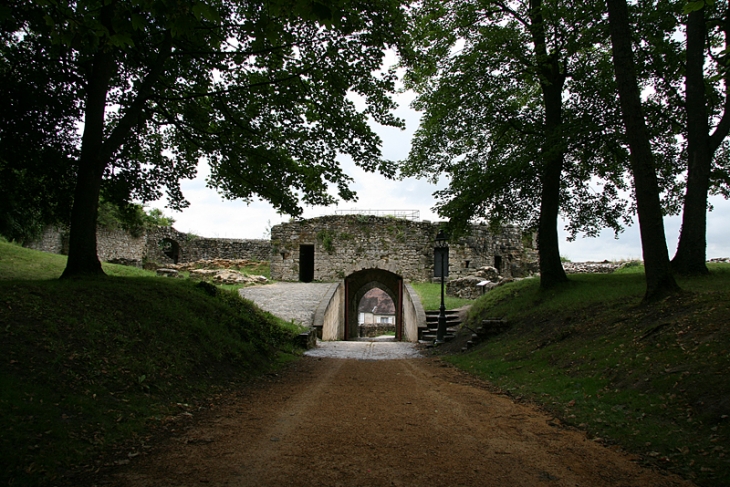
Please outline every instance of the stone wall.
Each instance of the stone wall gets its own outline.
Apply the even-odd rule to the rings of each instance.
[[[54,226],[50,226],[45,228],[39,240],[25,244],[26,247],[36,250],[57,254],[67,255],[68,251],[68,234],[66,230]]]
[[[147,235],[147,247],[146,251],[147,259],[162,264],[192,262],[213,259],[244,259],[260,261],[268,261],[271,253],[271,245],[269,240],[223,239],[203,238],[180,232],[170,227],[162,227]],[[177,254],[177,259],[173,256]]]
[[[141,266],[144,262],[149,261],[161,264],[181,263],[212,259],[244,259],[256,261],[267,261],[271,253],[270,240],[218,239],[203,238],[181,232],[169,227],[160,227],[140,237],[134,237],[125,231],[100,228],[97,231],[97,253],[101,261]],[[40,240],[26,246],[37,250],[66,255],[68,251],[68,232],[64,229],[49,226],[44,232]]]
[[[122,230],[110,230],[102,228],[97,228],[97,255],[102,262],[109,262],[130,265],[134,265],[141,266],[145,258],[146,252],[146,238],[144,235],[139,237],[133,237],[129,233]]]
[[[274,226],[271,231],[271,277],[276,280],[291,281],[336,281],[360,269],[374,268],[387,270],[412,281],[427,281],[433,277],[433,244],[440,225],[426,221],[420,222],[384,217],[356,215],[337,215],[287,223]],[[509,277],[527,275],[536,269],[537,255],[532,234],[525,239],[521,230],[515,227],[505,227],[498,233],[491,233],[486,226],[475,225],[470,235],[450,245],[449,268],[451,279],[472,274],[477,268],[489,265],[501,268],[502,275]],[[313,271],[310,277],[303,274],[303,266],[307,265],[307,250],[302,247],[314,248]]]

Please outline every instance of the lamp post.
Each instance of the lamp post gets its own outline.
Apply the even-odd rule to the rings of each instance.
[[[434,272],[436,277],[440,277],[441,287],[441,299],[439,311],[436,344],[443,343],[446,332],[446,321],[444,297],[444,278],[448,276],[449,268],[448,262],[449,254],[448,236],[440,229],[435,239],[434,252]]]

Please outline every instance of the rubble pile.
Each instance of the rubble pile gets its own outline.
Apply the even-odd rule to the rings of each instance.
[[[244,259],[205,259],[196,261],[177,264],[164,264],[165,268],[174,269],[180,271],[190,271],[198,269],[239,269],[257,265],[261,265],[260,261]]]
[[[730,258],[728,257],[725,257],[721,258],[713,258],[708,260],[708,262],[713,263],[730,263]]]
[[[174,264],[168,264],[163,268],[156,268],[157,275],[169,277],[181,277],[180,272],[189,272],[189,278],[193,280],[209,281],[218,284],[264,284],[270,281],[265,276],[257,275],[248,275],[237,270],[243,268],[257,265],[261,262],[245,259],[210,259],[186,263]]]
[[[563,267],[567,275],[568,274],[599,273],[611,273],[620,268],[632,262],[611,262],[606,260],[601,262],[564,262]]]
[[[498,270],[491,266],[485,266],[476,270],[474,275],[451,280],[446,284],[446,294],[464,299],[476,299],[481,295],[500,285],[520,279],[521,278],[505,278],[500,275]]]

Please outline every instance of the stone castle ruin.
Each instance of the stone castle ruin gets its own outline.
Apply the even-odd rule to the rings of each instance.
[[[334,215],[276,225],[271,230],[271,278],[276,280],[309,282],[314,281],[337,281],[359,270],[373,268],[387,270],[409,281],[430,281],[434,274],[434,240],[442,224],[425,221],[420,222],[397,218],[362,215]],[[525,234],[517,227],[503,227],[499,233],[493,233],[485,225],[474,225],[470,235],[450,244],[449,257],[449,277],[453,279],[471,275],[480,267],[493,266],[505,277],[523,277],[535,271],[537,258],[533,233]]]
[[[99,229],[97,235],[98,254],[101,261],[140,266],[150,263],[160,266],[216,259],[244,259],[270,262],[271,278],[279,281],[335,282],[363,269],[381,269],[402,277],[405,281],[428,281],[433,278],[434,258],[433,251],[434,241],[441,224],[400,218],[368,215],[333,215],[279,224],[271,228],[271,240],[206,238],[183,233],[169,227],[161,227],[136,238],[123,231]],[[492,266],[504,277],[523,277],[536,271],[537,253],[534,235],[512,226],[506,226],[496,233],[483,225],[474,225],[470,235],[449,244],[449,280],[472,275],[480,268]],[[40,240],[28,246],[34,249],[63,254],[67,254],[68,236],[62,229],[48,228]]]

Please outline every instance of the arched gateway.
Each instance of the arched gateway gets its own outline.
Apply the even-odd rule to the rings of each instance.
[[[367,268],[352,273],[337,285],[332,287],[327,296],[322,300],[314,318],[314,327],[319,329],[319,333],[323,340],[349,340],[358,338],[358,305],[365,294],[376,286],[386,292],[393,301],[396,312],[396,339],[414,342],[418,341],[418,329],[426,325],[425,313],[419,299],[412,287],[404,281],[402,277],[390,271],[376,268]]]

